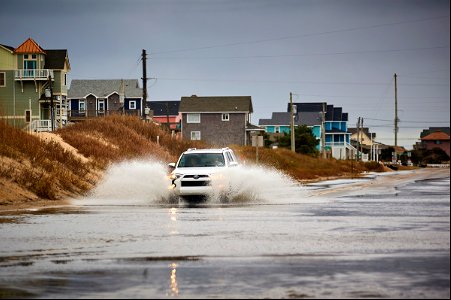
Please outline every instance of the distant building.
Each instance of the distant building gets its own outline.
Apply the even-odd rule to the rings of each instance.
[[[218,147],[223,147],[234,144],[239,145],[246,145],[250,143],[250,133],[256,129],[250,123],[250,117],[253,112],[252,100],[250,96],[223,96],[201,97],[194,95],[190,97],[182,97],[179,111],[182,115],[182,121],[181,130],[183,138],[191,140],[201,140]]]
[[[67,75],[71,68],[67,50],[51,50],[43,48],[31,38],[29,38],[16,48],[0,44],[0,119],[6,119],[9,124],[16,127],[37,131],[47,131],[64,126],[67,121]],[[54,122],[52,127],[51,120],[51,96],[53,96],[53,118]],[[45,90],[49,92],[46,97]]]
[[[350,143],[350,134],[347,129],[348,114],[342,112],[342,107],[335,107],[324,102],[317,103],[292,103],[295,107],[295,126],[305,125],[311,128],[314,135],[320,142],[318,146],[318,150],[322,150],[322,141],[321,143],[323,113],[324,111],[325,145],[325,150],[329,152],[332,157],[339,159],[344,159],[353,158],[356,150]],[[280,134],[290,134],[290,121],[291,109],[289,103],[286,112],[274,112],[271,119],[259,119],[259,125],[265,128],[265,132],[276,137]]]
[[[421,139],[420,146],[421,149],[430,150],[437,148],[441,149],[445,152],[450,156],[450,134],[449,136],[450,128],[448,127],[443,127],[439,128],[435,127],[424,130],[420,135]]]
[[[122,114],[139,116],[143,114],[142,101],[142,90],[137,79],[126,80],[121,79],[91,80],[73,79],[68,94],[68,98],[70,103],[69,118],[70,121],[81,121],[90,118],[101,117],[114,114]]]
[[[153,121],[154,121],[164,126],[168,126],[171,130],[180,130],[181,113],[179,113],[180,101],[147,101],[147,105],[153,113]]]

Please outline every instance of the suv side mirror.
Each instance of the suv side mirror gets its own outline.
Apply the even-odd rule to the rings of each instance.
[[[175,163],[169,163],[168,166],[170,169],[175,169],[176,165]]]

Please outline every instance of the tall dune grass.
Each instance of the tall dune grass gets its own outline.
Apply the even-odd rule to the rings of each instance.
[[[61,190],[65,193],[77,193],[85,191],[89,188],[85,181],[80,179],[85,177],[89,171],[89,166],[83,163],[72,154],[61,147],[58,143],[41,141],[39,138],[0,122],[0,176],[13,181],[42,198],[51,199],[56,199]]]
[[[205,147],[205,143],[182,140],[177,138],[153,123],[146,123],[135,117],[131,116],[109,116],[104,118],[97,118],[69,126],[56,132],[67,142],[77,149],[80,153],[86,157],[93,159],[99,167],[104,168],[110,163],[141,157],[150,156],[158,160],[165,161],[173,161],[177,159],[180,154],[188,148],[193,147]]]

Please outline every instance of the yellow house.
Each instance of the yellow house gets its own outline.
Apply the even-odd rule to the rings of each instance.
[[[48,131],[65,125],[67,121],[67,75],[70,70],[69,58],[67,50],[52,50],[44,49],[31,38],[29,38],[16,48],[0,44],[0,119],[6,120],[10,125],[20,128],[27,128],[34,131]]]

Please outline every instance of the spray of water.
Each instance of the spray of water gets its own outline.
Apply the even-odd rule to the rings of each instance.
[[[161,201],[169,196],[169,192],[168,187],[170,182],[167,176],[167,166],[163,163],[150,160],[142,161],[135,160],[116,164],[110,167],[106,172],[103,180],[86,198],[73,201],[78,205],[146,205]]]
[[[169,189],[170,183],[167,171],[167,165],[161,162],[148,160],[144,161],[132,161],[120,163],[112,166],[107,170],[103,180],[91,193],[88,197],[73,201],[78,205],[143,205],[168,203],[173,200]],[[254,166],[242,166],[234,168],[226,169],[221,173],[213,175],[212,179],[213,193],[207,200],[211,203],[221,203],[225,200],[231,203],[265,201],[271,201],[275,199],[284,199],[294,190],[299,193],[299,185],[286,175],[274,169]]]
[[[213,176],[212,183],[214,194],[209,201],[216,202],[226,200],[234,203],[241,202],[271,201],[282,197],[286,197],[289,193],[300,186],[285,174],[274,169],[260,166],[241,166],[234,168],[230,168],[220,173]]]

